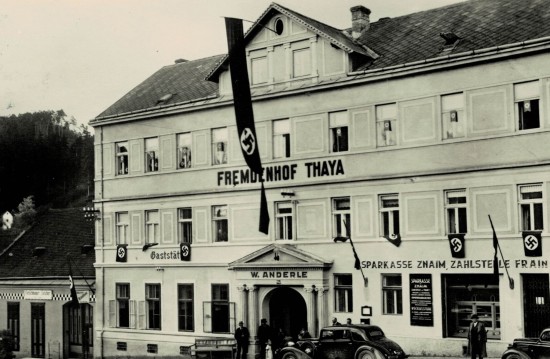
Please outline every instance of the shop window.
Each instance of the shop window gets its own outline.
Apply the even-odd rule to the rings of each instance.
[[[228,140],[228,132],[227,128],[212,129],[212,162],[214,165],[227,164],[227,154],[228,148],[227,150]]]
[[[334,278],[335,304],[335,312],[353,312],[353,299],[352,274],[335,274]]]
[[[255,85],[267,83],[268,79],[268,75],[267,58],[265,55],[264,57],[260,57],[251,59],[251,64],[252,84]]]
[[[117,317],[117,327],[126,328],[130,328],[130,285],[126,283],[116,283],[116,293]]]
[[[188,207],[186,208],[182,208],[178,209],[178,220],[180,243],[192,243],[192,208]]]
[[[381,231],[380,236],[391,237],[400,233],[399,218],[399,202],[398,195],[384,195],[380,196],[380,219],[381,223],[380,227]]]
[[[445,191],[445,203],[447,218],[447,230],[449,234],[460,233],[467,233],[467,205],[466,190],[451,190],[449,191]]]
[[[292,202],[280,202],[276,203],[276,239],[281,240],[293,240],[293,221],[294,211]]]
[[[20,302],[7,302],[7,329],[12,338],[13,342],[13,351],[20,351]]]
[[[214,242],[228,242],[228,223],[227,210],[227,206],[223,205],[224,206],[213,206],[212,209],[213,230]]]
[[[348,151],[348,112],[346,111],[339,112],[329,113],[329,119],[330,135],[332,148],[331,152],[343,152]]]
[[[128,174],[128,162],[129,157],[128,146],[128,142],[119,142],[121,143],[116,143],[116,155],[117,175],[124,175]]]
[[[293,78],[297,78],[311,75],[312,68],[311,59],[311,51],[308,47],[303,49],[300,49],[292,51],[293,61]]]
[[[382,283],[383,305],[383,314],[389,314],[394,315],[399,314],[403,314],[402,293],[402,278],[400,274],[393,274],[389,275],[382,275]]]
[[[397,135],[396,137],[397,127],[397,108],[396,104],[388,104],[386,105],[382,105],[376,106],[376,113],[377,135],[377,143],[379,147],[392,146],[396,145],[397,141]]]
[[[275,159],[280,158],[289,158],[291,154],[290,145],[290,122],[289,118],[284,120],[279,120],[273,121],[273,156]]]
[[[178,168],[183,169],[192,168],[192,137],[191,133],[177,134],[177,154]]]
[[[501,328],[499,295],[498,278],[492,275],[474,274],[467,275],[463,274],[458,274],[454,275],[443,275],[445,293],[443,297],[446,301],[445,305],[447,316],[446,325],[446,335],[450,337],[459,337],[466,338],[471,320],[471,315],[476,313],[479,317],[479,321],[483,323],[487,330],[487,337],[490,339],[500,339],[500,332]]]
[[[159,146],[159,142],[158,138],[149,138],[145,140],[145,172],[154,172],[158,171],[158,164]]]
[[[521,130],[535,129],[540,127],[540,123],[539,100],[540,96],[539,83],[538,81],[528,82],[514,85],[514,98],[518,123],[518,129]]]
[[[160,221],[159,210],[151,210],[149,211],[145,211],[145,232],[146,234],[145,239],[146,243],[160,243],[160,231],[159,227]]]
[[[193,284],[178,284],[178,327],[179,331],[194,331],[194,289]]]
[[[212,311],[211,315],[212,319],[212,333],[229,333],[230,329],[230,322],[229,299],[229,284],[212,284]]]
[[[147,321],[147,329],[152,329],[161,330],[161,288],[160,284],[146,284],[145,289],[146,289]]]
[[[465,136],[464,96],[463,92],[458,94],[453,94],[441,96],[441,101],[443,132],[443,138],[446,139],[460,138]]]
[[[128,237],[129,217],[128,212],[118,212],[120,213],[116,213],[116,244],[127,244],[128,242]]]
[[[521,231],[543,230],[543,199],[542,184],[533,184],[529,185],[519,185],[519,203],[521,219]]]
[[[348,197],[341,198],[333,198],[332,201],[333,227],[333,237],[350,237],[352,233],[348,233],[351,228],[351,221],[350,198]]]

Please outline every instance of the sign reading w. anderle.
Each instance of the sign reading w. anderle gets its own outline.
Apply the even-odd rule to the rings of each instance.
[[[262,174],[263,170],[259,153],[254,121],[251,95],[248,77],[244,35],[242,21],[241,19],[229,18],[225,18],[226,31],[229,53],[229,64],[234,102],[234,107],[236,119],[239,141],[244,158],[249,168],[260,177],[261,187],[259,231],[268,235],[269,223],[269,216]]]

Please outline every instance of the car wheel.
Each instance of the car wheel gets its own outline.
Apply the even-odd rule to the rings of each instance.
[[[376,359],[375,353],[369,350],[363,350],[357,354],[356,359]]]
[[[292,352],[286,352],[288,353],[284,353],[281,359],[298,359],[296,354]]]
[[[506,359],[527,359],[528,357],[529,356],[518,354],[520,353],[510,353],[503,358]]]

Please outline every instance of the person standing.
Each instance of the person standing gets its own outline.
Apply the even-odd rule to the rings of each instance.
[[[352,323],[352,322],[351,318],[347,318],[346,321],[346,325],[351,325]]]
[[[250,336],[249,330],[245,327],[243,321],[239,321],[239,326],[236,330],[234,335],[237,344],[236,359],[246,359],[247,357],[249,340]]]
[[[332,324],[331,324],[332,326],[341,325],[338,321],[336,317],[333,317],[332,320]]]
[[[267,323],[267,319],[263,318],[262,317],[260,326],[259,326],[257,334],[259,343],[260,357],[262,359],[266,359],[266,346],[272,335],[271,328]]]
[[[478,321],[479,318],[477,314],[473,314],[471,317],[472,322],[469,327],[468,336],[468,348],[472,359],[476,359],[477,356],[481,359],[487,356],[486,351],[487,332],[484,324]]]

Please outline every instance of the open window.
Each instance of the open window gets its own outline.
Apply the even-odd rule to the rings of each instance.
[[[442,122],[443,132],[443,139],[447,139],[460,138],[465,136],[465,127],[464,104],[464,93],[459,93],[457,94],[441,95]]]
[[[538,81],[533,81],[531,82],[527,82],[514,85],[514,98],[518,123],[518,130],[526,130],[540,128],[539,97],[540,99],[540,86]]]

